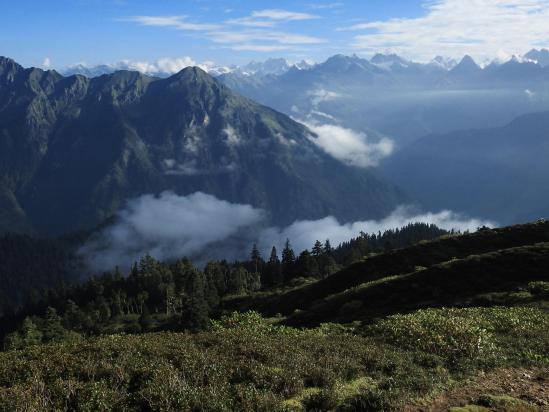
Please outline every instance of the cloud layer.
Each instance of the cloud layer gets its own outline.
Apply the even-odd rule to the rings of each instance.
[[[497,56],[523,53],[525,49],[549,44],[549,0],[434,0],[423,2],[427,14],[416,18],[395,18],[384,21],[367,21],[342,29],[364,32],[354,37],[354,47],[365,52],[372,53],[383,50],[396,52],[419,61],[428,61],[436,54],[444,54],[451,57],[460,57],[468,53],[479,60],[491,59]]]
[[[115,223],[85,245],[79,252],[87,258],[92,270],[110,270],[116,265],[126,267],[147,253],[159,259],[168,259],[199,254],[207,245],[226,239],[247,227],[260,223],[263,219],[263,212],[248,205],[234,204],[217,199],[213,196],[198,192],[187,196],[178,196],[171,192],[163,192],[159,196],[145,195],[129,201],[125,209],[118,213]]]
[[[171,192],[164,192],[158,196],[144,195],[128,202],[127,207],[117,214],[115,223],[91,239],[80,251],[93,272],[113,269],[117,265],[125,269],[147,253],[159,259],[166,260],[187,256],[203,261],[207,259],[246,259],[252,244],[257,242],[265,256],[273,245],[280,249],[287,238],[291,240],[294,250],[298,253],[311,247],[315,240],[329,239],[334,246],[355,236],[361,232],[374,233],[416,222],[432,223],[444,229],[473,230],[482,225],[492,226],[493,223],[477,219],[469,219],[448,211],[436,213],[414,213],[413,209],[401,206],[386,218],[378,221],[363,221],[341,224],[333,217],[308,221],[297,221],[286,228],[266,227],[264,212],[249,205],[230,203],[200,192],[185,196],[179,196]]]

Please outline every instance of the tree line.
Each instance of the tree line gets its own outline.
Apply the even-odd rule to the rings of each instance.
[[[85,336],[112,333],[135,333],[159,330],[201,330],[209,325],[209,318],[216,316],[222,299],[229,295],[245,295],[261,290],[266,290],[298,284],[302,278],[323,278],[329,276],[350,263],[371,253],[377,253],[409,245],[421,240],[432,239],[448,233],[433,225],[412,224],[403,228],[376,234],[362,234],[333,248],[329,240],[315,242],[311,249],[296,254],[288,238],[280,253],[273,246],[268,257],[264,257],[256,245],[251,248],[249,260],[229,262],[223,260],[208,262],[201,271],[188,259],[184,258],[169,262],[161,262],[149,255],[145,256],[126,273],[122,273],[118,268],[82,282],[66,283],[33,293],[22,307],[16,310],[5,310],[0,323],[0,333],[6,349],[20,348],[35,343],[75,339]]]

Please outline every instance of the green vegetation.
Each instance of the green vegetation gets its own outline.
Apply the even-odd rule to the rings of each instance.
[[[450,410],[456,411],[513,410],[534,411],[549,401],[545,391],[528,388],[546,385],[549,375],[549,242],[548,222],[449,236],[391,251],[374,253],[334,274],[301,280],[298,262],[288,243],[280,262],[279,281],[260,291],[261,282],[276,254],[265,263],[254,246],[248,263],[211,262],[200,272],[187,259],[164,264],[146,256],[125,278],[116,272],[64,290],[48,291],[41,303],[24,307],[3,340],[7,351],[0,353],[0,410],[255,411],[329,411]],[[338,264],[338,251],[318,242],[307,257],[309,264],[319,263],[329,255]],[[271,316],[279,307],[265,308],[279,301],[282,315]],[[514,376],[508,386],[505,376]],[[289,304],[297,296],[304,300]]]
[[[31,321],[42,332],[42,342],[49,342],[53,335],[45,332],[49,324],[47,312],[54,310],[59,317],[60,328],[71,337],[126,332],[142,332],[164,330],[201,329],[207,322],[208,316],[215,316],[222,298],[230,296],[246,296],[253,292],[302,282],[305,277],[311,281],[331,275],[355,256],[388,248],[388,244],[408,245],[419,239],[429,239],[448,233],[432,225],[417,223],[403,228],[370,235],[362,233],[359,237],[334,248],[330,244],[329,240],[316,242],[311,251],[304,251],[296,257],[288,240],[280,261],[274,246],[268,261],[264,260],[254,244],[249,260],[241,262],[212,261],[206,264],[203,270],[199,270],[187,259],[164,263],[147,255],[124,276],[118,269],[81,283],[70,282],[79,266],[79,262],[68,241],[33,239],[27,236],[11,235],[0,238],[0,267],[0,279],[6,279],[1,288],[8,297],[0,302],[4,304],[5,312],[0,324],[0,338],[14,332],[6,342],[6,348],[17,348],[25,345],[23,320]],[[26,303],[17,310],[17,303],[25,302],[21,296],[27,296]]]
[[[53,344],[0,354],[0,410],[65,410],[262,410],[266,411],[333,410],[349,411],[394,409],[414,400],[419,401],[450,386],[452,382],[488,368],[519,365],[549,365],[546,349],[549,344],[549,315],[541,310],[517,308],[459,309],[433,309],[390,317],[360,332],[328,323],[318,328],[301,330],[276,325],[255,313],[235,314],[213,322],[209,331],[196,334],[158,333],[139,335],[115,335],[78,342]],[[513,346],[520,343],[520,352]]]

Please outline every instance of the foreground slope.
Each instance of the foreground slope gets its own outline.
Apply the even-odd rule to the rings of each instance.
[[[0,354],[0,410],[108,410],[131,411],[159,410],[172,411],[334,411],[447,410],[443,408],[429,409],[434,397],[449,389],[457,390],[465,379],[487,371],[477,388],[475,397],[454,398],[450,406],[506,404],[511,408],[501,410],[516,411],[516,405],[533,412],[549,401],[549,395],[542,390],[549,377],[546,370],[549,321],[548,313],[532,308],[479,308],[468,310],[430,310],[404,316],[390,317],[360,333],[331,326],[306,330],[275,327],[253,314],[235,315],[214,324],[211,331],[197,334],[165,333],[103,337],[82,342],[45,345]],[[527,377],[530,390],[513,385],[514,391],[502,392],[486,384],[491,376],[520,374],[522,382]]]
[[[0,58],[0,224],[0,230],[29,231],[60,233],[67,230],[92,228],[109,218],[131,197],[170,189],[181,195],[202,191],[232,202],[247,203],[267,210],[273,223],[285,224],[301,218],[320,218],[331,214],[344,221],[381,217],[403,201],[403,195],[394,186],[383,181],[370,171],[348,167],[328,156],[313,143],[314,137],[309,130],[282,114],[239,96],[198,68],[187,68],[166,79],[152,78],[136,72],[123,71],[90,79],[80,76],[63,77],[54,71],[23,68],[10,59]]]
[[[73,334],[60,343],[32,344],[32,327],[22,331],[29,344],[25,349],[0,353],[0,410],[36,410],[301,411],[372,411],[411,410],[456,411],[466,410],[539,411],[549,404],[547,389],[549,362],[549,222],[541,222],[442,238],[384,254],[370,256],[317,283],[288,291],[227,300],[227,307],[255,307],[267,313],[275,311],[277,301],[288,317],[264,319],[257,312],[233,313],[211,322],[208,329],[198,333],[156,333],[85,338]],[[280,325],[285,323],[320,327],[300,329]],[[292,311],[295,305],[304,310]]]

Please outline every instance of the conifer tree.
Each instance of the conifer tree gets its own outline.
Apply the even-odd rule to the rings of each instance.
[[[200,330],[206,328],[209,322],[208,314],[209,310],[205,297],[205,278],[203,273],[198,271],[193,271],[189,284],[188,299],[186,299],[182,313],[182,323],[185,328],[193,330]]]
[[[271,252],[269,260],[267,264],[266,277],[264,283],[271,285],[275,285],[283,282],[281,267],[281,263],[277,253],[277,249],[273,245]]]
[[[282,252],[282,269],[285,280],[291,278],[293,275],[293,271],[295,263],[295,255],[293,250],[291,247],[289,239],[286,239],[285,246]]]
[[[255,272],[255,273],[259,273],[260,266],[262,262],[262,258],[256,244],[254,243],[250,256],[250,259],[253,265]]]
[[[321,242],[318,240],[317,239],[311,251],[313,256],[317,258],[321,256],[324,252],[323,246]]]

